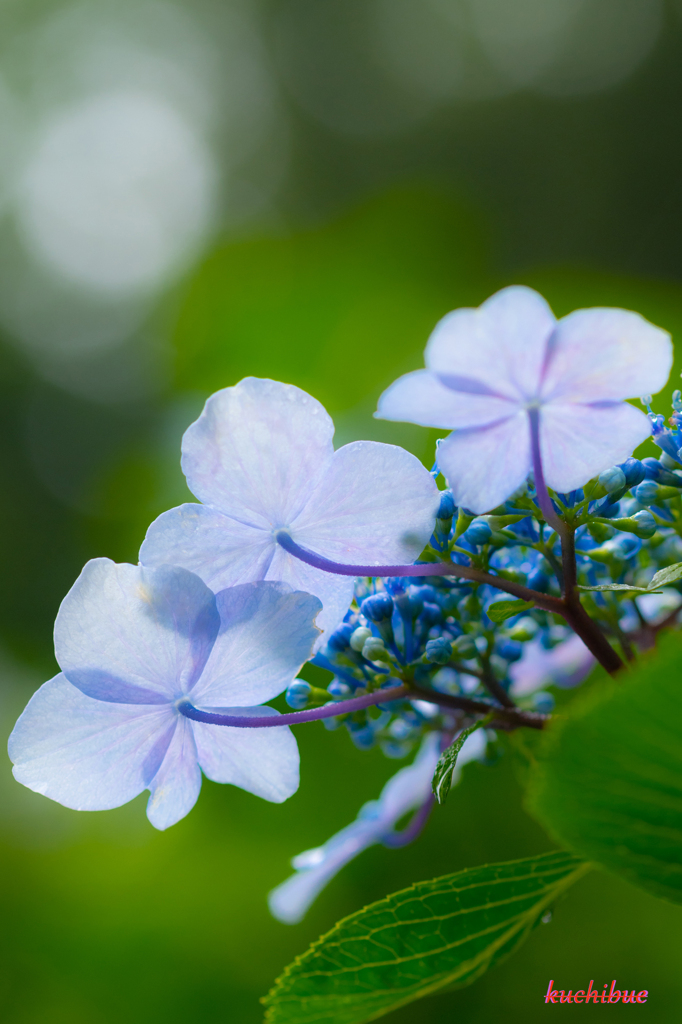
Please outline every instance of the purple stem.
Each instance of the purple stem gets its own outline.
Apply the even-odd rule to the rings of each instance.
[[[365,577],[395,577],[448,576],[467,579],[492,586],[524,600],[533,601],[537,606],[553,613],[562,614],[562,602],[552,596],[546,595],[509,580],[495,576],[471,566],[465,566],[452,562],[400,565],[358,565],[335,562],[298,545],[286,531],[281,530],[276,535],[276,541],[289,553],[303,562],[321,570],[334,574]]]
[[[381,844],[389,848],[399,848],[407,845],[415,840],[426,825],[435,801],[433,794],[429,794],[425,801],[416,811],[405,828],[399,832],[393,831],[388,833],[381,837]]]
[[[539,433],[539,408],[528,408],[533,469],[538,502],[548,524],[562,537],[565,529],[565,525],[558,516],[548,492],[545,480],[541,457]]]
[[[258,728],[277,727],[318,720],[354,712],[378,704],[382,704],[407,697],[410,691],[407,686],[397,686],[373,692],[359,697],[314,709],[278,715],[258,716],[243,716],[222,714],[198,710],[187,699],[176,705],[181,714],[194,721],[221,726],[243,728]]]

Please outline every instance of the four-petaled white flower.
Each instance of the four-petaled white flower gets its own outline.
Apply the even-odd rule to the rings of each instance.
[[[478,309],[459,308],[442,318],[431,335],[425,353],[426,368],[401,377],[381,396],[376,416],[454,431],[438,447],[438,464],[450,483],[456,503],[481,514],[505,501],[523,482],[532,467],[532,429],[536,429],[546,484],[559,492],[569,492],[610,466],[624,460],[651,432],[651,424],[643,413],[623,400],[659,391],[666,382],[673,358],[669,335],[633,312],[608,308],[580,309],[557,321],[542,296],[527,287],[513,286],[496,293]]]
[[[150,527],[139,556],[144,565],[176,564],[199,575],[214,591],[253,580],[281,580],[319,597],[324,607],[316,623],[324,631],[336,628],[343,619],[353,599],[354,578],[334,575],[310,566],[290,555],[276,542],[277,531],[284,530],[300,545],[341,563],[374,565],[413,562],[431,537],[440,496],[431,475],[413,455],[396,446],[368,441],[355,442],[333,451],[334,424],[322,405],[297,387],[264,379],[248,378],[215,394],[208,400],[200,418],[184,433],[182,463],[189,487],[203,504],[186,504],[162,514]]]
[[[299,756],[295,739],[288,726],[264,728],[221,727],[188,720],[178,707],[186,699],[201,710],[243,716],[277,716],[275,708],[255,706],[278,695],[291,683],[320,633],[313,622],[321,607],[319,599],[274,582],[246,584],[214,594],[197,576],[173,565],[150,569],[100,559],[89,562],[62,604],[55,625],[55,650],[62,672],[39,688],[18,720],[8,743],[16,779],[27,787],[75,810],[104,810],[123,805],[147,788],[151,793],[146,813],[154,826],[163,830],[188,814],[198,798],[202,772],[213,781],[233,784],[273,802],[282,802],[297,790],[299,779]]]

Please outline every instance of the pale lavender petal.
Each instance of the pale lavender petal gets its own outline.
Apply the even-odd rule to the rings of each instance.
[[[476,426],[490,423],[512,414],[517,403],[511,403],[508,399],[492,395],[473,394],[455,390],[446,386],[431,370],[419,370],[400,377],[380,397],[375,418],[404,422],[450,430],[456,428]]]
[[[208,400],[201,416],[184,434],[182,464],[189,487],[200,501],[212,505],[241,522],[268,530],[274,525],[286,527],[307,501],[311,488],[333,454],[333,423],[321,404],[297,387],[270,380],[248,377],[235,386],[219,391]]]
[[[426,366],[447,385],[461,391],[472,392],[476,381],[484,393],[494,394],[516,401],[534,397],[537,393],[546,354],[547,341],[555,327],[555,319],[546,301],[536,292],[524,286],[512,286],[499,291],[476,309],[460,308],[446,315],[437,325],[428,342],[425,354]]]
[[[163,513],[150,526],[140,551],[140,560],[144,565],[153,566],[172,564],[181,566],[199,576],[214,592],[242,583],[265,578],[276,547],[272,531],[252,527],[239,522],[208,506],[188,503]]]
[[[199,768],[191,722],[182,716],[177,716],[173,736],[162,763],[148,786],[151,792],[147,807],[147,816],[152,825],[159,830],[164,830],[186,816],[196,803],[201,787],[201,772]]]
[[[15,726],[9,741],[9,755],[14,764],[14,776],[23,785],[75,810],[107,810],[127,803],[147,787],[159,768],[172,737],[176,715],[169,706],[147,706],[102,702],[85,695],[60,674],[43,685],[33,696]]]
[[[347,445],[338,450],[302,513],[291,525],[290,534],[297,543],[339,562],[349,564],[383,564],[411,562],[420,554],[433,532],[440,496],[434,479],[417,458],[400,447],[369,441],[359,441]]]
[[[440,445],[437,456],[439,467],[448,480],[456,503],[478,514],[484,513],[498,506],[522,484],[531,468],[530,435],[527,413],[519,411],[514,417],[487,427],[452,432]]]
[[[272,802],[281,803],[295,793],[299,784],[299,755],[296,740],[289,727],[256,729],[220,727],[194,722],[192,724],[200,766],[207,778],[220,783],[229,783]],[[268,706],[247,708],[206,707],[202,709],[219,713],[258,716],[280,714]]]
[[[375,821],[359,818],[337,834],[322,847],[304,852],[292,861],[292,866],[300,869],[268,894],[268,903],[271,914],[282,923],[294,924],[302,920],[311,905],[325,886],[346,864],[365,849],[379,841]]]
[[[525,644],[522,658],[511,665],[509,670],[512,681],[511,693],[518,697],[530,694],[547,685],[571,686],[576,685],[584,678],[595,664],[595,660],[580,638],[575,634],[571,634],[568,638],[549,650],[545,649],[538,640]]]
[[[398,771],[383,788],[380,798],[365,805],[356,820],[333,836],[321,847],[306,851],[293,859],[292,865],[298,872],[269,893],[268,902],[271,913],[281,922],[293,924],[301,920],[318,894],[343,866],[368,847],[376,843],[393,830],[396,823],[403,815],[421,805],[431,794],[431,780],[439,755],[440,735],[434,732],[427,735],[413,764]]]
[[[146,704],[171,700],[191,687],[203,669],[218,631],[219,618],[213,593],[199,578],[182,568],[167,565],[156,568],[117,564],[105,558],[89,561],[60,607],[55,626],[55,652],[60,666],[71,683],[89,695],[105,701]]]
[[[318,650],[326,641],[328,634],[341,624],[353,599],[355,578],[329,573],[310,566],[291,555],[278,545],[267,573],[267,579],[286,582],[295,590],[312,594],[322,602],[323,607],[314,622],[322,632],[313,649]]]
[[[565,404],[556,402],[542,407],[540,411],[540,445],[545,478],[547,485],[560,492],[567,492],[581,486],[604,470],[627,459],[636,447],[651,434],[651,424],[643,412],[626,403],[618,402],[593,405]]]
[[[550,343],[548,364],[544,377],[541,392],[544,401],[585,402],[625,399],[659,392],[667,382],[672,363],[672,346],[669,334],[651,324],[638,314],[621,309],[595,308],[575,311],[559,321]]]
[[[191,693],[192,701],[203,706],[225,704],[250,706],[268,701],[284,691],[310,656],[320,632],[314,621],[322,608],[321,601],[308,593],[294,592],[289,585],[279,582],[256,582],[227,589],[217,593],[216,600],[221,620],[220,630],[203,673]]]

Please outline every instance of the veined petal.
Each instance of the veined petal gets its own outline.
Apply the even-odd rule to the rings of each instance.
[[[453,432],[440,444],[437,455],[439,467],[448,480],[456,503],[480,515],[501,504],[525,479],[531,468],[530,435],[527,413],[520,410],[515,416],[489,426]]]
[[[314,650],[323,645],[329,632],[333,631],[343,620],[353,600],[355,577],[337,575],[313,567],[295,558],[278,545],[267,573],[267,579],[287,583],[295,590],[312,594],[322,602],[322,609],[317,616],[314,624],[324,633],[315,641]]]
[[[148,786],[151,792],[147,807],[147,816],[152,825],[159,830],[164,830],[186,816],[196,803],[201,787],[201,773],[198,762],[191,722],[182,716],[177,716],[173,735],[161,765]]]
[[[540,411],[540,448],[547,485],[560,492],[567,492],[579,487],[604,470],[628,458],[636,447],[651,434],[651,423],[644,413],[624,402],[605,403],[601,405],[584,405],[554,402],[543,406]]]
[[[299,784],[299,755],[296,741],[289,727],[255,729],[220,727],[194,722],[192,726],[198,753],[199,763],[205,775],[215,782],[232,784],[272,802],[281,803],[295,793]],[[263,716],[280,714],[276,710],[268,707],[244,708],[204,707],[203,710],[226,714]]]
[[[507,399],[495,395],[461,392],[445,385],[432,370],[418,370],[400,377],[380,397],[375,418],[411,423],[451,430],[456,428],[476,426],[493,422],[514,413],[514,404]]]
[[[172,737],[176,715],[168,705],[160,706],[127,705],[99,701],[85,695],[60,674],[43,685],[33,696],[15,726],[9,741],[9,755],[14,764],[14,777],[23,785],[75,810],[106,810],[127,803],[147,787],[159,768]]]
[[[150,526],[140,551],[140,559],[143,565],[154,566],[165,564],[179,565],[199,576],[214,592],[242,583],[265,578],[276,547],[271,529],[265,530],[240,523],[210,506],[188,503],[161,514]]]
[[[192,686],[203,670],[219,628],[219,617],[213,593],[197,576],[182,568],[168,565],[152,568],[115,563],[105,558],[89,561],[60,607],[55,626],[55,652],[60,666],[71,683],[90,696],[105,701],[146,704],[167,701]]]
[[[668,333],[650,323],[637,313],[620,309],[595,308],[575,311],[560,320],[550,341],[547,366],[543,378],[541,393],[544,402],[578,402],[583,403],[622,399],[657,393],[666,384],[672,364],[672,344]]]
[[[321,404],[297,387],[270,380],[248,377],[235,386],[220,391],[209,398],[201,416],[186,432],[183,439],[182,465],[189,487],[200,501],[214,506],[238,521],[270,530],[272,526],[287,526],[307,501],[310,489],[332,455],[333,423]]]
[[[425,355],[426,366],[448,386],[459,391],[470,392],[479,384],[483,392],[518,401],[536,396],[545,359],[547,343],[556,321],[546,301],[536,292],[524,286],[511,286],[496,293],[477,309],[460,308],[446,315],[436,326],[427,344]]]
[[[440,495],[432,476],[414,455],[397,446],[369,441],[359,441],[347,445],[338,450],[302,513],[291,525],[291,535],[297,543],[337,561],[348,564],[386,564],[392,562],[411,562],[420,554],[433,532]]]
[[[285,690],[312,652],[313,646],[321,632],[314,624],[322,603],[309,593],[295,592],[284,582],[257,582],[226,589],[217,594],[216,600],[221,620],[220,630],[203,673],[191,694],[192,700],[202,706],[224,704],[251,706],[270,700]]]

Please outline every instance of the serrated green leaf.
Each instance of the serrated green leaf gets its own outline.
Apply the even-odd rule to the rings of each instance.
[[[411,886],[342,920],[287,969],[263,1002],[268,1005],[267,1024],[362,1024],[421,997],[449,988],[466,986],[516,949],[559,896],[591,867],[563,850],[521,860],[469,869]]]
[[[682,577],[682,561],[662,569],[657,572],[652,579],[650,585],[650,589],[657,587],[661,587],[677,581]]]
[[[593,586],[588,586],[578,585],[577,589],[583,591],[596,591],[600,592],[619,591],[627,591],[645,593],[660,592],[652,590],[650,586],[646,587],[640,587],[623,584],[609,584]]]
[[[514,600],[510,601],[506,600],[496,601],[489,605],[486,611],[487,616],[493,622],[500,623],[511,617],[519,614],[534,607],[533,601]]]
[[[458,756],[467,738],[480,728],[488,724],[494,715],[491,714],[480,720],[467,729],[463,730],[447,748],[442,753],[437,763],[432,781],[432,789],[438,803],[443,805],[451,788],[453,773],[455,769]]]
[[[680,633],[671,633],[661,641],[660,649],[642,657],[636,666],[575,701],[564,719],[551,725],[529,779],[528,804],[531,811],[563,845],[621,875],[637,885],[674,902],[682,902],[682,644]]]

